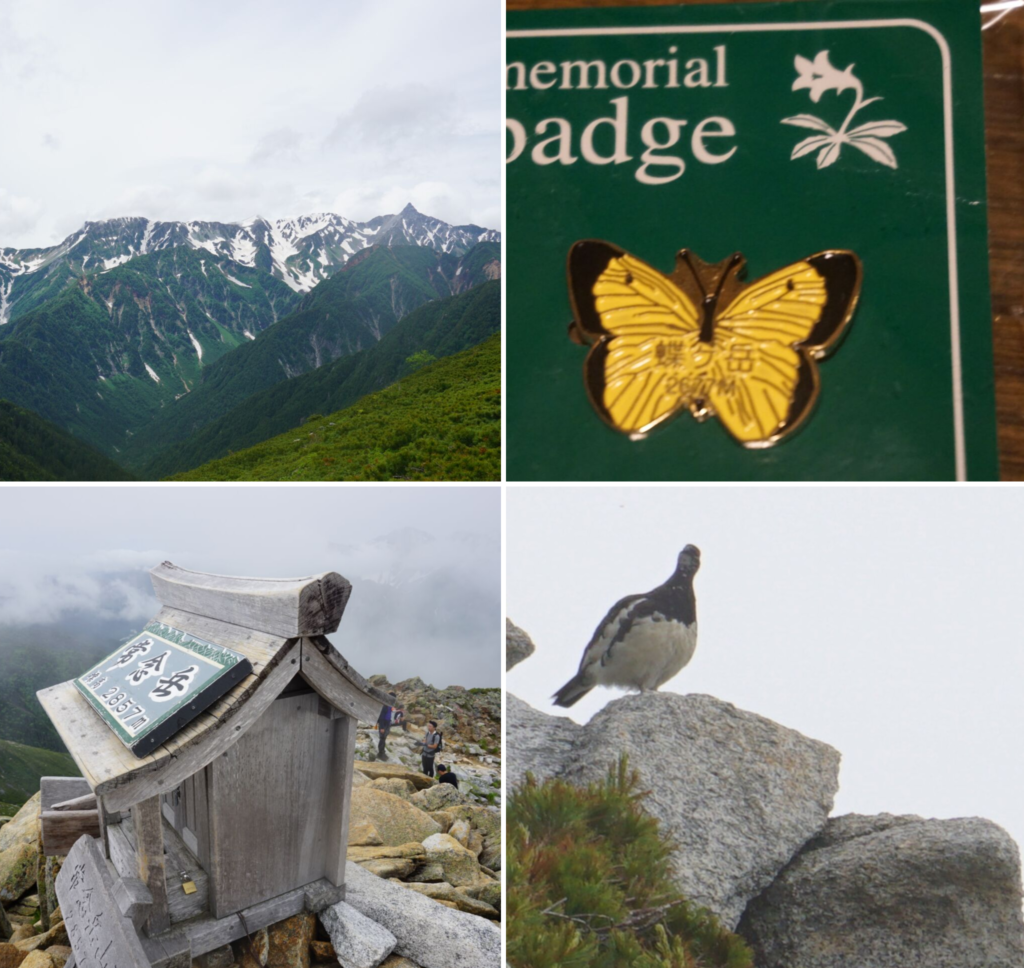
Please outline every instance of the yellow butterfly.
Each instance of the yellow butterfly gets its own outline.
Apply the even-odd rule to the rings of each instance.
[[[597,240],[577,241],[568,254],[568,276],[574,319],[569,332],[575,343],[592,346],[583,366],[587,391],[596,412],[612,427],[636,440],[687,408],[699,422],[716,415],[730,434],[746,448],[769,448],[796,430],[810,414],[821,390],[817,362],[837,346],[855,310],[860,292],[862,270],[859,258],[850,251],[824,251],[768,275],[745,287],[739,280],[746,262],[740,253],[718,264],[707,264],[685,249],[677,254],[675,271],[668,277],[615,245]]]

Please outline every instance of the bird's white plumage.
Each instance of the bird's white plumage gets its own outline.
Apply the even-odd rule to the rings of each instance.
[[[687,626],[656,613],[651,616],[634,620],[625,641],[616,642],[609,651],[609,643],[616,637],[620,622],[614,621],[608,623],[602,635],[591,644],[587,651],[582,672],[582,684],[587,687],[595,685],[617,686],[645,691],[656,689],[673,677],[690,661],[695,651],[697,639],[697,622]],[[630,609],[624,609],[620,621],[628,620]]]

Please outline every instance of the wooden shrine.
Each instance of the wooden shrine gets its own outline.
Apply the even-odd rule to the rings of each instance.
[[[335,572],[298,580],[243,579],[191,572],[166,562],[150,571],[161,610],[149,626],[236,652],[252,665],[248,675],[159,747],[142,756],[131,752],[71,680],[37,693],[83,777],[42,779],[42,838],[46,855],[68,855],[56,883],[79,968],[188,967],[192,959],[302,910],[318,911],[344,897],[344,880],[357,721],[374,722],[388,696],[367,683],[325,637],[338,628],[352,585]]]

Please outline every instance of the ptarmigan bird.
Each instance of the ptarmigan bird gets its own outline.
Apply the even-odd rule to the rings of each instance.
[[[577,674],[554,695],[554,704],[565,707],[572,706],[596,685],[624,687],[644,691],[655,690],[678,673],[690,661],[696,648],[697,630],[695,598],[692,581],[700,566],[700,550],[688,544],[679,554],[675,571],[667,581],[647,593],[627,596],[616,603],[597,627],[584,651]]]

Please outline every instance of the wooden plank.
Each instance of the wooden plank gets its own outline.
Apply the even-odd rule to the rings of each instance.
[[[165,840],[168,906],[170,920],[173,924],[188,920],[208,910],[209,894],[209,876],[182,835],[168,825],[164,827]],[[184,893],[180,871],[185,871],[196,886],[195,892],[188,894]]]
[[[330,776],[331,780],[330,799],[334,807],[329,819],[328,843],[325,858],[324,876],[335,886],[343,890],[351,807],[351,795],[358,721],[353,717],[343,716],[332,723],[334,741],[331,754]]]
[[[127,820],[117,824],[111,824],[107,829],[107,839],[110,861],[121,878],[138,878],[138,865],[136,860],[134,844],[129,838],[126,831]]]
[[[209,897],[209,876],[183,839],[170,824],[165,824],[163,829],[165,853],[166,891],[169,920],[172,925],[193,918],[207,910]],[[120,877],[135,877],[138,871],[133,824],[130,819],[110,827],[111,859]],[[184,892],[180,875],[181,870],[188,872],[197,890],[189,895]]]
[[[94,838],[101,838],[100,822],[98,810],[85,810],[43,811],[40,815],[43,851],[46,856],[61,856],[66,854],[82,835],[87,835]]]
[[[58,804],[69,799],[89,794],[92,792],[87,780],[80,777],[45,776],[40,778],[41,810],[52,810]]]
[[[223,918],[208,916],[195,919],[156,939],[144,939],[143,944],[152,959],[152,968],[164,968],[164,963],[159,960],[159,948],[149,946],[152,941],[168,946],[179,945],[185,940],[189,943],[192,958],[197,958],[213,950],[286,918],[300,913],[306,909],[306,888],[300,887]]]
[[[68,817],[64,811],[53,813],[62,804],[73,803],[84,797],[94,797],[87,780],[80,777],[61,777],[47,776],[40,779],[41,802],[40,825],[44,856],[64,856],[81,835],[101,836],[102,828],[98,812],[94,809],[86,812],[76,811],[75,817]]]
[[[215,758],[254,722],[296,672],[299,661],[298,643],[274,639],[278,645],[271,655],[270,640],[263,636],[257,642],[239,641],[224,643],[209,630],[195,632],[244,653],[248,647],[255,672],[224,697],[231,705],[218,718],[204,713],[196,721],[149,756],[138,758],[128,751],[100,720],[70,681],[38,692],[39,699],[85,777],[88,786],[103,797],[108,811],[120,811],[143,799],[176,787],[180,782]],[[179,614],[165,608],[157,618],[162,622],[186,624]],[[237,630],[252,638],[258,634]]]
[[[357,688],[375,700],[382,704],[391,702],[391,698],[388,693],[374,686],[354,669],[351,665],[332,643],[325,636],[310,636],[310,641],[315,647],[330,663],[339,672]]]
[[[262,899],[276,896],[323,877],[330,819],[335,807],[331,800],[330,764],[335,722],[318,714],[319,697],[313,691],[280,697],[236,746],[211,764],[211,855],[208,867],[211,877],[211,914],[221,919]]]
[[[208,786],[208,774],[212,767],[208,766],[194,775],[196,795],[196,826],[193,830],[196,836],[198,845],[197,854],[199,861],[204,867],[208,865],[210,853],[210,828],[208,798],[207,790]]]
[[[164,935],[159,938],[142,938],[142,946],[153,968],[191,968],[192,956],[190,942],[186,932],[176,931]]]
[[[364,722],[373,723],[377,720],[383,701],[356,686],[352,681],[330,662],[328,657],[321,653],[314,639],[302,639],[302,669],[304,677],[315,690],[339,710]],[[389,705],[391,700],[387,697]]]
[[[149,968],[150,963],[143,950],[131,921],[122,915],[114,899],[113,882],[96,840],[84,835],[72,848],[56,880],[57,893],[75,960],[83,968]]]
[[[150,936],[161,934],[169,928],[170,923],[168,907],[163,830],[164,825],[158,796],[153,796],[132,806],[132,821],[134,829],[138,876],[149,890],[152,896],[152,905],[146,924]]]
[[[195,794],[195,789],[194,776],[189,776],[182,785],[182,794],[184,810],[184,814],[180,828],[182,830],[186,828],[194,830],[195,826],[195,808],[194,804]]]
[[[330,633],[337,629],[351,592],[351,584],[337,573],[331,572],[300,579],[277,580],[229,577],[190,571],[165,562],[150,571],[155,593],[161,603],[199,615],[212,617],[238,625],[287,637]]]
[[[92,810],[96,809],[97,803],[96,797],[94,793],[90,792],[85,795],[62,801],[53,805],[50,809],[55,811],[68,810]]]
[[[152,904],[152,896],[145,884],[137,878],[125,877],[117,880],[114,885],[114,899],[122,915],[130,920],[137,931],[141,929],[148,917]]]
[[[101,850],[109,860],[109,849],[107,843],[106,830],[107,824],[113,820],[107,813],[104,802],[102,797],[97,796],[97,810],[100,828],[100,833],[99,837]]]

